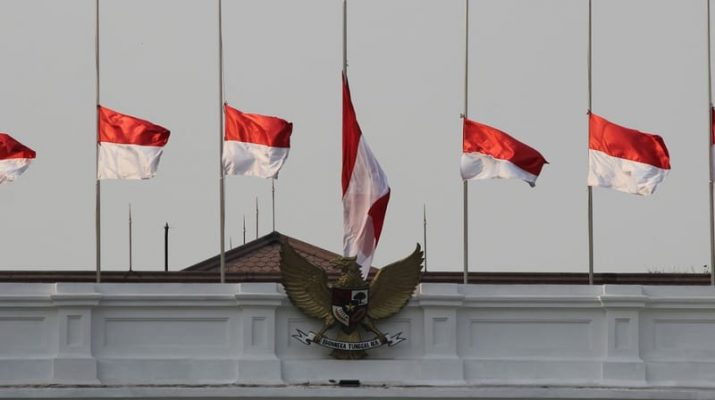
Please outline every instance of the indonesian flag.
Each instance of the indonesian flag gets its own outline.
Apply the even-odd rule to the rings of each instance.
[[[363,136],[356,117],[350,94],[347,78],[343,73],[343,127],[342,150],[342,185],[344,216],[344,255],[349,257],[356,256],[356,262],[360,265],[363,276],[367,277],[376,247],[379,240],[390,195],[390,189],[386,176],[375,158]]]
[[[0,183],[11,182],[17,179],[29,166],[31,162],[36,156],[36,152],[25,146],[6,133],[0,133]]]
[[[167,144],[170,134],[169,130],[144,120],[117,112],[100,106],[98,110],[99,114],[98,163],[98,179],[149,179],[156,174],[163,148]]]
[[[659,183],[663,181],[670,168],[669,155],[665,143],[660,136],[641,132],[614,124],[592,113],[589,116],[589,164],[588,185],[609,188],[632,194],[649,195],[653,193]]]
[[[273,178],[277,176],[288,155],[293,124],[277,117],[254,114],[244,113],[225,104],[225,132],[223,152],[223,162],[224,170],[227,175],[244,175],[268,178]]]
[[[460,168],[463,180],[505,179],[521,179],[533,187],[546,161],[540,153],[526,144],[520,142],[504,132],[489,126],[464,118],[463,131],[463,151]]]

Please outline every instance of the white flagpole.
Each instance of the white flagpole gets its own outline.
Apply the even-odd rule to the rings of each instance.
[[[129,246],[129,272],[133,271],[133,264],[132,243],[132,214],[131,203],[129,203],[129,210],[128,214],[129,216],[128,220]]]
[[[272,231],[274,232],[276,231],[275,210],[275,178],[274,176],[271,180],[272,201]]]
[[[220,100],[219,104],[220,118],[219,153],[219,158],[220,176],[219,180],[220,200],[220,282],[225,284],[225,192],[224,183],[225,173],[223,165],[224,127],[224,106],[225,102],[224,95],[223,56],[222,23],[222,0],[218,0],[218,30],[219,52],[219,94]]]
[[[594,284],[593,230],[593,204],[592,187],[587,185],[588,195],[588,241],[589,273],[588,277],[590,286]],[[592,0],[588,0],[588,51],[587,56],[588,72],[588,115],[589,121],[592,105],[592,16]],[[589,123],[589,139],[590,137],[590,121]]]
[[[98,162],[99,152],[98,148],[99,142],[99,118],[100,96],[100,79],[99,30],[99,0],[95,0],[95,55],[96,77],[96,102],[95,113],[96,127],[95,150],[96,150],[95,165],[96,172],[95,177],[96,184],[95,191],[95,230],[96,246],[95,250],[96,254],[96,282],[101,283],[101,215],[100,211],[101,197],[101,185],[98,176]]]
[[[427,227],[426,208],[426,204],[424,204],[423,207],[423,234],[424,256],[424,267],[425,273],[427,270],[427,265],[428,267],[427,258]]]
[[[343,0],[343,67],[343,74],[347,77],[347,0]]]
[[[468,284],[468,231],[468,181],[463,179],[463,240],[464,262],[463,283]],[[464,107],[462,116],[465,120],[468,114],[468,64],[469,56],[468,52],[469,34],[469,0],[465,0],[465,49],[464,72]]]
[[[164,228],[164,271],[168,273],[169,266],[168,268],[169,245],[168,243],[169,239],[169,228],[168,222],[166,222]]]
[[[710,5],[710,0],[706,0],[707,28],[707,48],[708,92],[708,118],[709,122],[708,129],[708,142],[710,145],[708,150],[709,156],[709,161],[708,165],[709,171],[709,208],[710,216],[709,220],[710,224],[710,264],[711,268],[710,275],[710,284],[715,286],[715,225],[713,183],[713,159],[712,148],[713,144],[712,137],[712,123],[713,125],[712,112],[713,105],[712,96],[712,83],[711,60]]]

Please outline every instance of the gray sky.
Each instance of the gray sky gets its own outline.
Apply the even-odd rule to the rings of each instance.
[[[586,0],[471,0],[469,117],[506,131],[541,151],[548,161],[534,190],[521,181],[470,182],[470,269],[474,271],[587,271],[586,198],[587,146]],[[148,119],[172,130],[156,179],[145,181],[104,181],[102,194],[103,262],[105,270],[127,268],[127,204],[134,208],[134,262],[137,269],[160,269],[163,264],[163,224],[171,224],[170,269],[180,269],[218,253],[219,97],[216,1],[202,0],[101,0],[101,103],[107,107]],[[705,0],[593,0],[593,110],[613,122],[663,136],[671,153],[672,172],[654,195],[646,198],[595,188],[595,271],[701,271],[708,258],[707,185],[708,135]],[[463,76],[463,0],[350,0],[348,15],[349,74],[353,100],[365,136],[388,176],[393,191],[375,264],[382,265],[407,255],[422,238],[422,205],[427,204],[430,270],[462,270],[462,184],[459,173]],[[94,0],[1,0],[0,5],[0,128],[37,151],[37,160],[17,182],[0,186],[0,269],[94,269],[95,80],[94,76]],[[226,100],[243,111],[281,116],[294,122],[291,152],[277,183],[277,230],[338,253],[342,248],[342,208],[340,195],[341,69],[341,0],[224,0],[224,43]],[[260,198],[260,235],[270,232],[270,180],[227,176],[227,234],[236,246],[242,242],[241,217],[246,216],[249,240],[255,237],[255,197]]]

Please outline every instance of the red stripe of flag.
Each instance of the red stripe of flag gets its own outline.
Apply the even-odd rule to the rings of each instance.
[[[271,147],[290,148],[290,138],[293,127],[292,123],[276,117],[257,114],[244,113],[226,104],[224,105],[226,121],[225,132],[225,140],[258,144]]]
[[[345,194],[348,188],[353,171],[358,150],[358,146],[362,133],[359,125],[357,121],[356,114],[352,103],[348,81],[344,72],[342,78],[343,88],[342,92],[343,102],[342,156],[342,193]]]
[[[373,231],[375,239],[375,245],[379,241],[384,222],[385,217],[390,197],[391,190],[389,188],[386,194],[378,199],[369,209],[368,214],[371,218],[373,226]]]
[[[589,117],[590,128],[589,149],[600,151],[614,157],[642,163],[664,169],[670,169],[669,154],[663,139],[657,135],[642,132],[612,123],[601,117],[591,113]]]
[[[165,128],[145,120],[117,112],[107,108],[100,106],[98,110],[99,116],[99,142],[106,142],[122,144],[163,147],[167,144],[171,132]]]
[[[537,176],[540,174],[543,166],[547,162],[539,152],[531,147],[521,142],[504,132],[490,126],[465,118],[464,117],[463,130],[463,153],[479,153],[491,156],[497,159],[509,161],[525,171]]]
[[[36,152],[28,147],[22,144],[6,133],[0,133],[0,160],[15,159],[34,159],[36,156]]]

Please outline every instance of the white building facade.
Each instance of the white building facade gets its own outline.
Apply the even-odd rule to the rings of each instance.
[[[323,322],[307,318],[291,305],[278,283],[184,284],[0,283],[0,398],[392,398],[577,399],[715,399],[715,289],[709,286],[567,285],[500,285],[422,284],[404,310],[393,318],[376,322],[379,329],[388,334],[400,332],[407,340],[393,347],[370,350],[367,359],[354,361],[333,360],[326,348],[305,345],[290,336],[298,331],[317,331]],[[358,387],[341,386],[340,381],[357,381]]]

